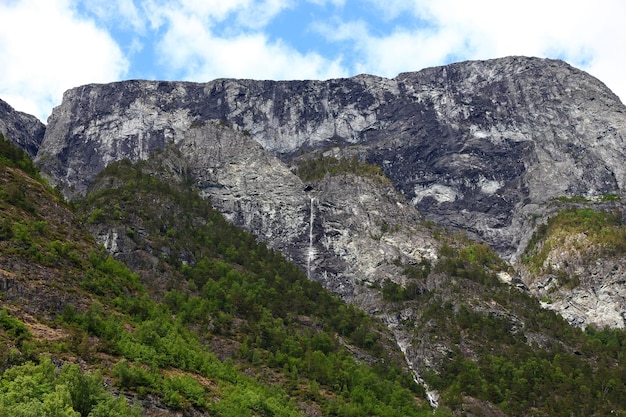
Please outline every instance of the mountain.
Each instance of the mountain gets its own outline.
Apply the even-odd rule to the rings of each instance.
[[[186,297],[206,297],[224,305],[209,307],[209,321],[184,321],[191,329],[208,328],[211,338],[197,337],[222,359],[233,358],[233,346],[246,346],[242,361],[258,367],[258,358],[294,353],[256,329],[268,325],[261,313],[296,326],[293,332],[312,339],[311,327],[324,326],[338,350],[370,365],[382,362],[381,351],[403,367],[397,393],[417,381],[439,413],[486,415],[601,415],[621,410],[624,334],[625,312],[623,214],[625,107],[601,82],[561,61],[516,57],[495,60],[458,63],[386,79],[367,75],[328,81],[288,81],[218,80],[207,83],[135,81],[77,87],[65,93],[63,103],[53,110],[35,160],[43,175],[76,205],[78,220],[109,253],[133,272],[152,301],[167,304],[168,314],[187,316]],[[332,304],[313,314],[307,301],[321,296],[290,294],[288,288],[310,288],[303,283],[318,282],[350,304]],[[283,367],[283,375],[269,378],[293,382],[293,369],[306,369],[305,383],[325,381],[328,390],[337,381],[319,374],[296,358],[264,362],[269,368]],[[246,260],[268,250],[294,263],[301,278],[286,286],[269,271],[277,261]],[[117,348],[102,353],[122,355],[135,373],[144,361],[92,328],[87,334]],[[345,305],[367,312],[372,323],[351,325],[327,319],[325,315],[356,317]],[[98,280],[84,288],[102,298],[120,285]],[[305,404],[306,414],[327,413],[329,394]],[[221,219],[252,233],[264,246],[250,251],[253,239],[226,229]],[[258,284],[263,281],[297,305],[292,312]],[[138,392],[159,394],[158,388],[145,382],[121,386]],[[143,329],[140,319],[156,320],[142,312],[126,325]],[[258,337],[246,339],[232,324],[241,323]],[[244,268],[253,278],[219,279]],[[120,314],[134,314],[132,305],[119,310],[119,300],[113,308]],[[88,306],[75,301],[79,319]],[[231,320],[217,313],[219,309],[230,311]],[[125,369],[112,376],[124,381]],[[417,400],[419,413],[426,400]],[[289,395],[301,398],[298,388]],[[183,402],[193,404],[191,393]]]
[[[287,81],[217,80],[202,84],[178,82],[134,81],[77,87],[65,93],[63,103],[53,110],[36,162],[66,196],[83,195],[97,173],[112,161],[127,158],[137,162],[171,142],[185,150],[198,177],[200,194],[207,196],[236,224],[244,227],[303,267],[316,269],[313,277],[349,299],[364,286],[354,284],[355,279],[368,282],[381,273],[394,258],[405,257],[410,263],[433,258],[436,244],[403,237],[403,242],[384,246],[386,239],[370,240],[373,245],[358,243],[353,230],[343,230],[327,211],[316,216],[316,208],[325,208],[324,196],[291,173],[303,159],[333,156],[378,165],[390,181],[404,210],[440,225],[465,232],[474,239],[485,242],[510,262],[517,263],[537,227],[556,212],[554,202],[564,198],[594,200],[623,195],[626,126],[624,105],[601,82],[561,61],[520,57],[511,57],[487,61],[465,62],[403,74],[391,79],[363,75],[347,79],[320,81]],[[591,301],[583,303],[568,301],[568,295],[550,307],[577,312],[570,317],[573,323],[624,327],[624,292],[618,277],[599,298],[596,292],[605,285],[604,275],[598,273],[588,281],[581,297]],[[396,221],[387,215],[386,209],[373,211],[367,221],[357,212],[351,224],[365,226],[360,234],[380,235],[380,225]],[[226,137],[222,140],[217,126],[228,126],[243,133],[236,140]],[[368,211],[360,197],[343,203],[342,209]],[[533,291],[535,278],[522,274]],[[398,231],[408,231],[406,224],[396,224]]]
[[[132,160],[146,159],[150,152],[171,141],[178,144],[193,126],[209,122],[222,122],[246,132],[267,151],[288,163],[294,155],[317,149],[327,150],[337,146],[348,147],[362,159],[380,165],[399,191],[405,194],[429,219],[462,228],[487,241],[505,256],[520,255],[528,236],[525,218],[534,214],[531,207],[561,196],[597,197],[609,193],[619,193],[624,185],[624,106],[601,82],[561,61],[514,57],[497,60],[461,63],[404,74],[390,80],[371,76],[359,76],[345,80],[276,82],[244,80],[218,80],[203,84],[136,81],[78,87],[66,93],[62,104],[52,112],[37,161],[65,189],[73,185],[75,192],[83,193],[95,174],[111,161],[126,157]]]

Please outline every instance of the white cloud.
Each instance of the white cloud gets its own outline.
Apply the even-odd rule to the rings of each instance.
[[[327,4],[331,4],[338,7],[342,7],[345,5],[347,0],[307,0],[308,3],[314,4],[318,6],[326,6]]]
[[[341,42],[353,42],[354,58],[352,63],[353,71],[357,73],[367,73],[390,77],[394,76],[401,72],[418,70],[430,66],[439,65],[445,61],[451,50],[457,49],[463,45],[464,39],[455,32],[435,32],[426,29],[418,31],[412,31],[404,29],[398,29],[389,34],[382,36],[376,36],[370,33],[369,25],[364,20],[333,25],[327,24],[316,24],[314,28],[329,40]]]
[[[244,26],[255,29],[260,29],[264,27],[275,17],[280,13],[294,5],[294,1],[290,0],[265,0],[261,2],[253,2],[241,11],[238,16],[238,22]]]
[[[95,0],[80,0],[85,9],[95,16],[100,20],[132,30],[139,34],[145,34],[145,30],[146,20],[141,9],[136,6],[134,0],[111,0],[107,1]]]
[[[52,107],[60,103],[63,91],[84,83],[116,81],[125,73],[128,64],[116,44],[106,32],[95,26],[93,22],[78,18],[71,8],[68,0],[25,0],[0,3],[0,54],[2,61],[0,68],[0,97],[15,109],[35,115],[44,120],[51,111]]]
[[[455,60],[495,58],[510,55],[522,55],[561,58],[601,79],[626,101],[626,78],[622,75],[626,62],[626,31],[623,21],[626,14],[626,2],[619,0],[600,0],[593,2],[582,0],[529,0],[521,1],[477,0],[469,2],[464,0],[368,0],[372,6],[378,8],[385,19],[393,19],[408,14],[417,21],[428,24],[426,32],[420,27],[397,29],[390,33],[376,36],[370,31],[352,39],[364,60],[357,65],[362,70],[380,71],[380,75],[392,76],[401,71],[419,70],[424,67],[444,64],[450,56]]]
[[[172,78],[199,81],[206,81],[221,77],[268,79],[278,79],[329,78],[349,75],[342,66],[340,58],[328,59],[316,53],[303,53],[298,51],[281,41],[270,41],[267,35],[261,31],[238,27],[234,27],[230,36],[225,37],[215,34],[210,23],[202,16],[179,10],[163,9],[162,21],[166,31],[158,45],[161,64],[170,68]]]
[[[144,9],[154,27],[160,27],[168,24],[171,16],[175,13],[197,19],[205,25],[211,26],[233,16],[239,28],[248,28],[258,29],[264,27],[278,14],[297,3],[293,0],[227,0],[149,0],[144,3]]]

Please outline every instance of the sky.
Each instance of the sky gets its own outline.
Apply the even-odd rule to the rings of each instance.
[[[625,102],[626,94],[626,0],[252,0],[0,0],[0,98],[17,110],[35,115],[45,123],[53,107],[61,103],[63,91],[85,84],[137,79],[207,82],[217,78],[241,78],[278,80],[339,78],[365,73],[392,78],[401,73],[460,61],[520,55],[562,59],[600,79]]]

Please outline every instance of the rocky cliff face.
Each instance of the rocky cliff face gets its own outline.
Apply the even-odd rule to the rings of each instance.
[[[380,164],[398,189],[406,195],[429,219],[466,230],[490,243],[507,257],[514,257],[525,245],[532,216],[539,206],[555,197],[581,195],[591,197],[609,193],[621,193],[626,179],[624,140],[626,129],[626,109],[601,82],[560,61],[513,57],[498,60],[460,63],[401,75],[393,80],[364,75],[344,80],[279,82],[242,80],[218,80],[203,84],[136,81],[79,87],[67,92],[61,105],[53,111],[37,161],[69,193],[83,193],[95,174],[111,161],[123,158],[145,159],[150,152],[170,141],[179,143],[192,127],[211,121],[221,121],[246,132],[266,150],[287,161],[291,155],[335,145],[358,145],[363,159]]]
[[[543,307],[557,311],[574,326],[585,327],[589,325],[599,328],[626,328],[626,292],[624,291],[626,262],[621,244],[626,233],[623,224],[624,208],[622,202],[612,201],[587,201],[579,199],[574,203],[564,198],[551,204],[552,209],[556,214],[540,227],[518,266],[518,270],[532,293],[542,300]],[[588,218],[612,218],[598,226]],[[567,218],[576,220],[566,222]],[[613,217],[622,217],[618,221]]]
[[[368,299],[368,286],[379,286],[386,278],[403,284],[401,265],[436,259],[438,243],[421,224],[423,218],[409,201],[395,190],[389,181],[371,179],[348,173],[326,177],[321,180],[305,183],[279,160],[246,135],[216,123],[209,123],[204,126],[196,126],[184,135],[177,147],[181,157],[174,157],[170,151],[163,157],[169,165],[177,165],[170,171],[191,177],[200,195],[210,199],[212,203],[230,222],[249,230],[302,267],[310,278],[319,281],[347,300]],[[113,253],[124,247],[125,233],[103,233],[101,242]]]
[[[46,126],[35,117],[15,110],[5,102],[0,99],[0,132],[15,145],[25,150],[31,158],[35,157],[43,140]]]
[[[53,110],[36,162],[68,196],[84,193],[96,174],[112,161],[128,158],[134,161],[147,158],[151,152],[173,142],[187,156],[200,190],[235,223],[244,226],[280,250],[330,288],[349,299],[361,297],[359,292],[375,277],[398,277],[393,258],[416,262],[436,254],[434,241],[407,227],[422,214],[426,219],[468,232],[470,236],[487,242],[509,261],[518,259],[539,221],[551,213],[550,202],[557,197],[583,196],[590,199],[609,194],[622,195],[626,184],[626,108],[601,82],[561,61],[516,57],[461,63],[400,75],[393,79],[362,75],[348,79],[320,81],[288,81],[216,80],[205,84],[174,82],[131,81],[78,87],[67,92],[61,105]],[[381,166],[391,181],[390,187],[366,186],[357,177],[336,177],[313,185],[304,183],[288,169],[303,154],[324,151],[351,155]],[[396,215],[404,218],[394,234],[382,233],[383,220],[393,224]]]

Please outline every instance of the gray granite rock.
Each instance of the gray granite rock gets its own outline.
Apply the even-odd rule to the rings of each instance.
[[[0,100],[0,133],[12,143],[21,148],[32,158],[36,156],[45,133],[45,125],[35,117],[22,112],[17,111],[4,101]]]

